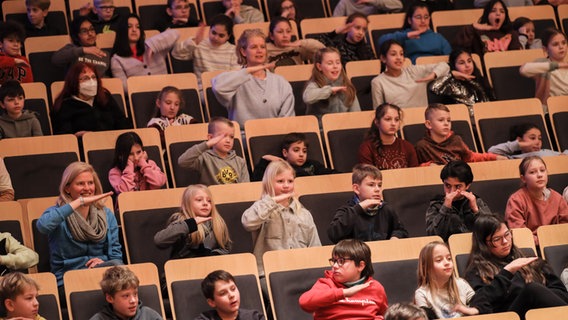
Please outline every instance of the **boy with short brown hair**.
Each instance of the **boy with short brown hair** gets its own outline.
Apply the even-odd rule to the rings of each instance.
[[[50,0],[25,0],[25,4],[27,13],[27,19],[25,25],[26,37],[49,36],[67,34],[67,28],[54,23],[49,23],[48,19],[49,9],[51,4]]]
[[[13,272],[3,276],[0,280],[0,300],[3,306],[6,310],[5,318],[0,318],[1,319],[23,319],[46,320],[38,314],[39,304],[37,299],[38,295],[39,286],[34,280],[19,272]]]
[[[33,82],[33,76],[30,64],[26,57],[21,55],[22,44],[25,39],[25,32],[23,26],[17,22],[9,20],[0,24],[0,85],[2,85],[8,80],[13,79],[19,82],[24,83]]]

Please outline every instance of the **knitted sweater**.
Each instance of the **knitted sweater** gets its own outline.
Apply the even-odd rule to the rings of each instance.
[[[413,30],[409,28],[404,30],[382,35],[379,40],[379,48],[383,42],[393,39],[401,43],[404,49],[404,55],[411,59],[412,63],[415,64],[418,57],[425,56],[450,55],[452,48],[447,40],[440,34],[429,29],[420,35],[419,38],[408,38],[407,34]]]
[[[25,137],[38,136],[43,136],[40,123],[37,118],[36,114],[28,110],[23,110],[21,116],[17,119],[13,119],[9,117],[7,113],[0,115],[0,139],[5,138]]]
[[[174,29],[169,29],[148,39],[145,42],[146,49],[142,57],[143,61],[138,60],[135,56],[124,57],[114,54],[111,60],[111,70],[114,78],[119,78],[123,84],[124,91],[127,91],[127,78],[132,76],[155,75],[167,74],[167,70],[166,59],[169,52],[174,46],[179,36],[179,32]],[[152,55],[149,54],[151,50]]]
[[[332,320],[362,319],[383,320],[388,305],[387,298],[384,288],[380,283],[371,277],[369,277],[364,281],[370,285],[349,297],[344,296],[343,291],[347,286],[334,280],[332,270],[326,270],[323,278],[318,279],[311,289],[300,296],[299,301],[300,306],[303,310],[312,314],[315,320]]]
[[[294,105],[294,97],[290,83],[282,77],[267,71],[265,79],[259,79],[248,73],[246,69],[242,69],[238,71],[231,71],[222,73],[212,79],[212,88],[216,98],[220,103],[228,109],[228,115],[229,119],[236,121],[244,128],[244,123],[250,119],[285,117],[290,117],[295,115]]]
[[[252,6],[246,5],[242,5],[241,3],[240,8],[240,15],[238,16],[234,16],[232,21],[236,24],[254,23],[259,22],[264,22],[264,16],[262,12],[256,8]]]
[[[359,163],[371,164],[381,170],[390,169],[394,169],[412,167],[417,167],[419,164],[414,146],[409,142],[400,138],[396,138],[392,144],[388,145],[381,145],[380,153],[374,142],[367,138],[359,147],[358,155]]]
[[[537,82],[537,89],[542,81],[544,86],[548,88],[546,94],[538,98],[545,104],[549,96],[559,96],[568,95],[568,68],[558,68],[558,63],[552,61],[546,58],[541,58],[532,62],[528,62],[521,66],[520,71],[521,75],[528,77],[534,77]]]
[[[536,245],[538,244],[537,231],[538,227],[545,225],[568,223],[568,204],[559,193],[554,190],[550,189],[550,194],[547,200],[533,199],[525,186],[510,196],[507,202],[507,206],[505,212],[505,217],[510,228],[521,228],[525,227],[530,229],[533,233]]]
[[[351,0],[340,0],[335,7],[333,12],[333,16],[348,16],[354,13],[362,13],[367,16],[372,14],[392,12],[397,12],[403,10],[403,4],[401,0],[374,0],[370,3],[358,4],[357,1]]]
[[[178,163],[181,167],[195,170],[200,172],[200,183],[206,185],[225,184],[245,182],[250,182],[248,170],[244,159],[236,155],[234,149],[224,158],[220,157],[216,152],[208,147],[206,141],[188,148],[178,159]]]
[[[262,256],[266,251],[321,246],[320,239],[311,213],[301,205],[297,199],[292,199],[288,208],[276,203],[269,195],[264,195],[261,199],[257,201],[243,213],[241,220],[243,227],[252,234],[254,246],[253,252],[256,257],[260,275],[264,275],[262,260]]]
[[[7,56],[4,52],[0,52],[0,85],[2,85],[5,81],[13,79],[21,83],[26,83],[33,82],[33,76],[29,61],[26,57],[20,55],[16,56]],[[15,59],[19,59],[25,61],[27,65],[19,64],[16,63]]]
[[[434,72],[438,78],[447,74],[450,70],[449,65],[443,61],[437,64],[413,65],[403,68],[402,72],[399,76],[395,77],[382,73],[373,79],[371,83],[372,91],[373,106],[375,107],[385,102],[394,104],[402,108],[415,107],[423,107],[428,105],[427,90],[428,83],[424,82],[416,82],[416,80],[423,78]]]
[[[433,140],[428,133],[425,137],[417,142],[416,146],[416,150],[419,162],[420,164],[430,162],[442,165],[444,165],[453,160],[462,160],[468,162],[475,162],[496,160],[496,155],[489,153],[477,153],[470,150],[461,137],[456,135],[451,131],[443,142],[438,143]]]

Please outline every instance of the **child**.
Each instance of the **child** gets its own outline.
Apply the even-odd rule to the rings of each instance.
[[[535,38],[535,27],[533,22],[531,19],[524,17],[517,17],[513,22],[513,29],[516,30],[519,35],[519,41],[523,49],[539,49],[543,47],[541,39]]]
[[[184,101],[182,93],[179,89],[173,86],[164,86],[158,95],[156,102],[157,111],[155,117],[148,122],[147,127],[153,127],[159,130],[163,147],[165,147],[165,143],[164,132],[167,127],[192,124],[197,122],[197,120],[191,116],[181,112],[184,105]]]
[[[182,60],[193,60],[194,71],[198,79],[199,88],[202,89],[201,78],[202,72],[222,70],[236,70],[240,69],[235,45],[228,41],[233,37],[233,21],[228,17],[224,15],[217,15],[211,19],[209,33],[208,37],[204,37],[205,29],[204,25],[200,25],[195,38],[188,38],[187,40],[178,42],[177,46],[172,51],[172,55],[175,59]]]
[[[415,107],[421,107],[428,104],[427,91],[427,86],[428,82],[442,76],[446,75],[449,71],[449,67],[447,63],[441,62],[436,64],[412,65],[404,68],[404,50],[401,44],[394,40],[386,40],[380,47],[380,57],[381,61],[386,67],[385,71],[373,79],[371,83],[373,104],[374,107],[386,102],[395,104],[402,108]]]
[[[415,301],[416,305],[427,310],[431,311],[436,315],[435,319],[450,318],[480,314],[477,308],[468,306],[475,293],[469,284],[464,280],[454,275],[454,268],[451,254],[447,245],[443,242],[435,241],[424,246],[421,250],[419,255],[418,276],[418,283],[419,287],[415,292]]]
[[[207,311],[200,314],[195,320],[237,319],[244,320],[265,320],[264,315],[256,310],[240,309],[240,293],[234,278],[230,273],[223,270],[217,270],[208,274],[201,283],[202,292],[206,299],[210,307],[214,308],[214,310]]]
[[[451,121],[449,108],[443,104],[435,103],[428,106],[425,112],[425,125],[427,129],[425,137],[417,142],[416,146],[416,150],[419,162],[423,165],[436,164],[446,164],[450,161],[455,160],[462,160],[468,162],[473,162],[499,160],[506,159],[506,157],[489,153],[478,153],[471,151],[467,145],[463,142],[462,138],[451,131]]]
[[[374,272],[371,257],[371,251],[367,244],[357,239],[347,239],[339,242],[332,250],[332,256],[329,260],[332,269],[325,271],[324,278],[318,279],[311,289],[300,296],[299,303],[303,310],[313,314],[314,319],[382,319],[387,309],[387,297],[383,286],[373,278]]]
[[[0,157],[0,201],[10,201],[14,200],[14,191],[9,173],[6,168],[4,161],[2,157]]]
[[[562,153],[552,150],[546,149],[542,149],[542,137],[540,129],[534,123],[522,123],[511,127],[510,134],[510,141],[493,146],[488,149],[488,152],[508,157],[509,158],[524,158],[530,156],[538,156],[542,157],[549,156],[554,156],[564,154],[568,154],[568,150],[566,150]]]
[[[419,165],[415,149],[413,145],[407,141],[397,137],[397,134],[400,129],[400,125],[402,118],[402,110],[396,105],[387,103],[383,103],[375,109],[375,116],[370,128],[366,135],[365,139],[359,147],[358,155],[359,163],[369,164],[374,166],[381,170],[414,167]]]
[[[191,16],[191,7],[188,0],[167,0],[167,5],[164,19],[157,19],[156,24],[156,29],[162,32],[169,28],[177,28],[194,27],[198,26],[198,21]]]
[[[336,5],[333,11],[333,16],[347,16],[354,13],[360,13],[368,16],[372,14],[383,13],[400,12],[403,8],[403,1],[399,0],[367,0],[363,1],[355,0],[339,0]]]
[[[224,220],[215,207],[210,190],[204,185],[197,184],[188,186],[182,196],[182,201],[180,211],[175,213],[169,218],[167,227],[154,235],[154,242],[160,247],[173,247],[171,258],[176,259],[225,254],[229,254],[231,243],[228,230]]]
[[[241,221],[244,228],[252,233],[254,245],[253,253],[256,257],[260,275],[264,275],[262,257],[265,251],[318,246],[322,246],[311,213],[298,201],[294,194],[294,170],[287,161],[280,160],[271,162],[268,166],[262,181],[262,192],[261,199],[257,201],[243,213]]]
[[[320,121],[322,116],[328,113],[351,112],[361,111],[357,97],[355,88],[347,76],[340,59],[340,53],[336,48],[326,47],[317,51],[314,56],[314,64],[311,78],[307,83],[303,93],[303,100],[307,107],[306,114],[317,116]]]
[[[113,0],[93,0],[93,7],[89,1],[85,6],[80,9],[80,15],[87,16],[95,28],[96,33],[103,33],[113,31],[117,32],[119,25],[120,21],[125,17],[120,16],[119,12],[117,11]]]
[[[384,320],[428,320],[427,316],[423,309],[416,306],[412,304],[404,303],[395,303],[388,308],[384,316]]]
[[[259,10],[251,6],[247,5],[242,5],[242,0],[222,0],[223,5],[226,10],[224,14],[232,19],[235,24],[253,23],[260,22],[264,22],[264,17],[263,13]]]
[[[200,172],[200,183],[207,185],[246,182],[250,181],[248,169],[245,160],[237,155],[233,148],[235,131],[233,123],[228,119],[221,117],[214,117],[209,121],[208,128],[207,141],[194,145],[184,152],[178,159],[178,163],[181,167],[195,170]]]
[[[19,272],[14,272],[6,275],[0,279],[0,301],[6,310],[6,319],[45,320],[45,319],[38,314],[39,305],[38,296],[39,285],[34,280]]]
[[[23,27],[17,22],[9,20],[0,24],[0,85],[2,85],[8,80],[13,79],[23,83],[33,82],[33,76],[30,64],[26,57],[21,55],[21,51],[22,43],[25,38],[25,33]]]
[[[270,22],[269,27],[269,38],[267,42],[268,62],[274,62],[276,66],[280,66],[302,64],[307,60],[313,60],[314,55],[318,49],[324,48],[324,45],[319,41],[315,39],[302,39],[293,41],[292,26],[290,21],[288,18],[280,17],[273,17]]]
[[[294,168],[296,177],[305,176],[321,175],[334,173],[334,171],[325,167],[324,165],[317,161],[308,158],[308,153],[309,143],[305,134],[303,133],[293,132],[284,136],[281,145],[282,158],[271,155],[264,155],[258,164],[255,165],[252,181],[261,181],[268,165],[270,162],[284,159],[286,161]]]
[[[26,0],[25,3],[27,14],[27,19],[25,23],[25,31],[26,37],[61,35],[67,34],[66,28],[57,24],[51,24],[48,17],[50,4],[50,0]]]
[[[5,111],[0,114],[0,139],[5,138],[40,136],[43,135],[39,121],[35,113],[28,110],[24,110],[24,105],[25,93],[19,82],[15,80],[7,80],[0,88],[0,107]]]
[[[153,160],[148,159],[148,155],[144,149],[141,138],[134,132],[127,132],[118,136],[116,142],[113,166],[108,175],[109,182],[112,186],[114,191],[117,196],[122,192],[159,189],[165,185],[167,179],[165,175]]]
[[[362,241],[389,240],[387,239],[407,238],[408,234],[394,209],[388,204],[383,201],[382,192],[382,174],[377,168],[367,164],[358,164],[353,168],[352,179],[352,187],[355,194],[348,204],[337,209],[335,215],[328,228],[328,237],[333,243],[337,243],[341,240],[346,239],[358,239]]]
[[[439,235],[446,242],[451,234],[470,232],[474,222],[480,214],[492,214],[492,212],[486,203],[469,190],[474,178],[471,168],[467,163],[460,160],[455,160],[447,163],[441,170],[440,177],[443,183],[444,194],[436,196],[430,203],[426,213],[426,230],[428,235]]]
[[[449,64],[451,72],[443,76],[433,80],[430,85],[430,90],[438,96],[442,96],[449,99],[451,104],[465,104],[468,108],[473,120],[473,106],[475,103],[488,101],[493,97],[492,90],[488,83],[486,78],[482,76],[472,57],[471,53],[464,49],[459,48],[452,50],[449,56]]]
[[[547,167],[543,159],[537,156],[531,156],[523,159],[519,166],[520,176],[522,184],[521,188],[510,196],[507,202],[507,206],[505,212],[505,218],[510,228],[528,228],[532,231],[536,243],[538,246],[537,230],[541,225],[559,224],[568,222],[568,204],[559,193],[554,190],[547,187],[548,181]]]
[[[568,62],[565,62],[567,51],[567,39],[565,34],[558,29],[551,28],[544,30],[543,37],[543,48],[547,55],[547,58],[540,58],[534,61],[523,64],[520,69],[521,75],[535,79],[536,85],[536,97],[540,99],[543,106],[546,106],[548,97],[553,96],[557,96],[568,95]]]
[[[106,270],[100,283],[102,291],[108,304],[105,308],[93,316],[90,320],[137,319],[161,320],[162,316],[154,310],[148,307],[143,305],[138,296],[139,280],[135,273],[124,266],[115,266]]]
[[[0,277],[14,270],[24,270],[34,266],[39,262],[39,257],[37,253],[31,249],[23,245],[8,232],[0,232]]]
[[[333,31],[323,35],[318,38],[326,47],[334,47],[338,49],[341,55],[341,61],[344,66],[348,61],[368,60],[375,59],[375,55],[370,45],[365,40],[369,22],[367,15],[359,13],[353,13],[347,17],[344,25],[338,27]]]

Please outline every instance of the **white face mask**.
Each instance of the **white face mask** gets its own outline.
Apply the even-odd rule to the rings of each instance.
[[[94,79],[90,79],[90,80],[82,82],[79,85],[79,91],[80,95],[87,96],[85,97],[91,98],[95,97],[97,93],[97,81]]]

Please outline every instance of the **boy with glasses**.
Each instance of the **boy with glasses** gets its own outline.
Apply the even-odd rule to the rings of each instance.
[[[118,30],[119,22],[122,18],[115,6],[113,0],[94,0],[93,5],[89,2],[84,6],[80,9],[80,16],[87,16],[95,28],[96,34],[101,33]]]

